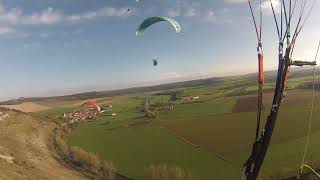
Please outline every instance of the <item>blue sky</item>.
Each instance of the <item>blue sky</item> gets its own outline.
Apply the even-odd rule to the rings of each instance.
[[[246,0],[222,0],[218,1],[206,0],[140,0],[138,4],[135,0],[0,0],[0,60],[1,66],[0,77],[0,99],[33,96],[48,96],[66,94],[87,91],[112,89],[153,84],[206,77],[244,74],[256,71],[256,40],[248,6]],[[312,58],[320,35],[320,7],[317,3],[298,42],[297,50],[295,54],[295,58]],[[264,31],[264,44],[266,60],[266,69],[273,69],[277,67],[276,53],[277,43],[276,32],[270,9],[266,0],[263,10],[265,14]],[[135,37],[135,31],[139,23],[149,16],[167,16],[175,18],[182,25],[182,32],[177,34],[166,23],[159,23],[148,29],[142,37]],[[159,67],[152,67],[152,58],[159,58]],[[259,7],[254,3],[256,11]],[[276,5],[278,0],[273,0]]]

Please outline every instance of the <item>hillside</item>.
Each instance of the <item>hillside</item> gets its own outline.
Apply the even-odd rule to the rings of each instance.
[[[1,171],[0,175],[0,179],[50,179],[54,180],[59,179],[87,179],[79,173],[71,169],[62,162],[52,149],[52,145],[50,142],[52,129],[55,127],[54,123],[49,121],[45,121],[20,112],[9,111],[1,108],[0,111],[2,115],[0,121],[0,139],[1,143],[0,148],[0,167]]]

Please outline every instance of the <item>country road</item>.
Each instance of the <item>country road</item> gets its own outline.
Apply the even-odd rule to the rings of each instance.
[[[76,171],[71,169],[63,163],[53,151],[49,142],[51,133],[54,127],[53,123],[38,119],[30,116],[26,114],[8,111],[6,111],[9,117],[0,120],[0,179],[31,179],[74,180],[87,179]]]

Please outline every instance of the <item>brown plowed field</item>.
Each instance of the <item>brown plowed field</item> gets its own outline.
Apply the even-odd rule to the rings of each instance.
[[[238,98],[236,103],[232,111],[234,113],[249,112],[253,112],[257,111],[257,104],[258,98],[257,100],[257,95],[253,96],[248,96],[240,97]],[[262,104],[262,109],[264,112],[265,108],[265,107],[263,103]]]

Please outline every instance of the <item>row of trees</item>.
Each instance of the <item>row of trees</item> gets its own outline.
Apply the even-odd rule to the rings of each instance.
[[[171,166],[164,164],[160,165],[153,165],[149,166],[147,170],[148,172],[147,180],[181,180],[192,179],[191,175],[186,172],[185,170],[180,167],[175,165]]]
[[[75,146],[70,146],[63,140],[67,137],[67,133],[71,131],[63,126],[61,129],[55,129],[54,134],[54,145],[56,150],[60,156],[67,162],[71,163],[78,168],[85,171],[95,175],[102,179],[113,180],[117,179],[115,164],[111,161],[101,161],[94,153],[88,152],[79,147]],[[152,165],[147,168],[147,175],[146,180],[181,180],[192,179],[190,175],[185,170],[180,167],[175,165],[171,166],[164,164],[159,165]]]
[[[86,151],[79,147],[75,146],[71,146],[65,141],[68,137],[72,130],[69,126],[61,126],[55,129],[53,135],[53,144],[56,151],[63,160],[81,171],[91,175],[93,179],[105,179],[109,180],[122,179],[130,179],[123,176],[116,174],[116,169],[114,163],[111,161],[103,161],[98,158],[94,153]],[[147,172],[146,180],[166,180],[168,179],[173,180],[181,180],[192,179],[190,174],[180,167],[175,165],[172,166],[164,164],[159,165],[151,165],[146,168]],[[151,113],[150,111],[145,113]]]
[[[113,180],[116,179],[116,169],[113,162],[111,161],[101,161],[94,153],[88,152],[81,148],[76,146],[69,146],[65,141],[67,134],[65,134],[71,131],[66,128],[67,127],[62,127],[59,129],[55,129],[54,138],[54,145],[56,150],[60,156],[64,160],[79,168],[88,172],[103,179]]]

